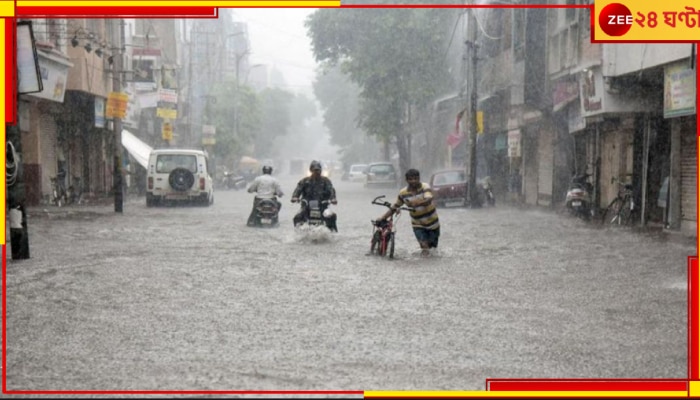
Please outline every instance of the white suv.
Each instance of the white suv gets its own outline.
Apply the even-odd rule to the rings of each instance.
[[[161,149],[150,152],[147,170],[147,181],[146,204],[148,208],[166,201],[177,201],[190,202],[204,206],[208,206],[213,203],[213,182],[209,172],[209,162],[207,153],[199,150],[179,149]]]

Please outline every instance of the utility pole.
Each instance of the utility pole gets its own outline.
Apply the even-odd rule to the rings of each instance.
[[[114,146],[113,174],[114,206],[115,213],[123,213],[123,188],[122,163],[122,152],[121,137],[122,125],[121,118],[115,114],[113,125],[115,145]],[[125,48],[124,43],[124,26],[125,22],[119,18],[118,58],[117,56],[114,65],[115,72],[113,75],[113,92],[121,92],[121,75],[123,68],[123,56]]]
[[[470,111],[469,138],[467,142],[467,153],[469,157],[468,182],[468,200],[471,208],[475,208],[480,206],[478,196],[478,192],[476,186],[476,177],[477,161],[476,157],[477,125],[477,60],[476,28],[476,18],[474,14],[474,9],[469,9],[468,33],[469,37],[465,42],[467,48],[468,56],[464,58],[471,61],[471,84],[469,85],[470,99],[469,107]]]

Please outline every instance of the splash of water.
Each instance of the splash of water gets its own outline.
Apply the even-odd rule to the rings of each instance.
[[[333,233],[326,227],[322,225],[317,226],[303,225],[295,228],[296,238],[297,241],[303,243],[321,243],[328,242],[332,241],[333,237]]]

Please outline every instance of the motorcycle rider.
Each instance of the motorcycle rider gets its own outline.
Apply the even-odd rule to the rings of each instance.
[[[247,226],[251,227],[255,225],[255,220],[256,208],[261,199],[272,199],[277,205],[278,213],[281,208],[281,204],[277,199],[277,197],[282,197],[283,193],[277,179],[271,175],[273,170],[271,166],[266,165],[262,167],[262,175],[256,177],[250,185],[247,190],[250,193],[256,193],[252,210],[247,222]]]
[[[337,203],[335,190],[330,179],[321,175],[322,169],[322,164],[318,161],[314,160],[310,164],[309,168],[311,175],[300,180],[297,185],[292,195],[291,200],[292,203],[298,202],[302,198],[308,201],[312,200],[323,201],[330,201],[331,204],[336,205]],[[336,225],[337,216],[334,214],[326,219],[328,228],[332,231],[337,232],[337,223]],[[305,210],[301,209],[294,217],[293,220],[295,228],[305,220]]]

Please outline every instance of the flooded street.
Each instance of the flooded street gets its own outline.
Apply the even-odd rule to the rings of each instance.
[[[123,215],[114,214],[112,206],[32,209],[29,221],[31,259],[7,262],[7,390],[483,390],[486,378],[687,378],[687,257],[697,253],[694,242],[594,226],[555,212],[498,206],[484,209],[440,208],[441,234],[438,254],[422,259],[406,213],[399,218],[395,260],[367,256],[372,230],[371,221],[387,209],[369,203],[383,193],[392,202],[398,190],[364,189],[361,184],[333,179],[338,193],[338,233],[319,243],[311,243],[293,229],[291,220],[299,205],[288,202],[297,179],[282,175],[283,205],[278,229],[257,229],[244,226],[254,197],[244,191],[217,191],[212,207],[146,207],[144,199],[126,201]]]

